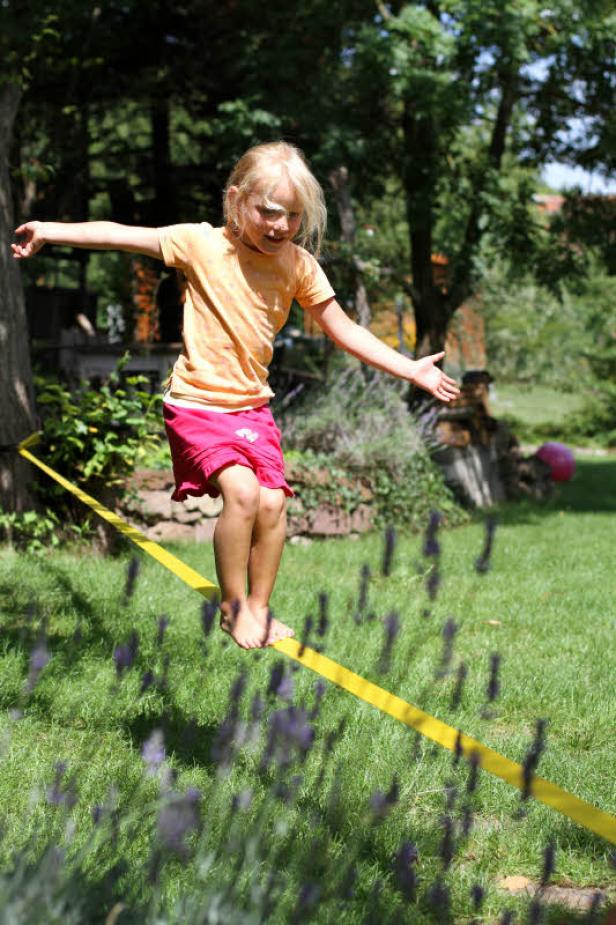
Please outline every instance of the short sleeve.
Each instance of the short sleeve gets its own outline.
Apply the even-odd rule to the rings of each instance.
[[[199,241],[205,231],[210,230],[211,226],[207,223],[184,223],[159,228],[159,238],[163,259],[166,266],[186,270],[194,260],[199,246]]]
[[[335,297],[335,292],[325,274],[315,258],[302,248],[297,247],[297,286],[295,294],[295,298],[302,308],[310,308]]]

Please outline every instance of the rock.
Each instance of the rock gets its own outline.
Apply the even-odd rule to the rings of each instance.
[[[195,530],[190,525],[182,524],[173,521],[165,520],[149,528],[146,532],[147,538],[157,541],[174,541],[181,540],[190,541],[195,539]]]
[[[310,537],[302,535],[294,535],[290,537],[289,542],[291,545],[295,545],[305,547],[309,546],[314,542]]]
[[[129,486],[137,491],[146,490],[157,490],[172,489],[175,483],[171,470],[137,470],[132,476],[129,482]]]
[[[191,510],[186,507],[184,503],[180,502],[171,502],[171,518],[175,521],[186,524],[193,524],[198,522],[203,519],[203,516],[199,510]]]
[[[171,516],[171,501],[169,492],[165,490],[142,490],[137,497],[130,501],[129,506],[131,510],[147,520],[154,520],[169,519]]]
[[[351,532],[351,520],[350,516],[347,512],[339,510],[328,504],[322,504],[308,514],[309,524],[309,532],[316,535],[327,536],[345,535]]]
[[[202,521],[195,525],[183,524],[176,521],[163,521],[149,528],[146,532],[147,537],[155,541],[175,541],[208,542],[212,540],[216,523],[215,519],[211,518]]]
[[[523,893],[529,896],[536,896],[541,902],[565,907],[572,910],[586,911],[590,910],[597,894],[603,904],[606,898],[606,894],[600,890],[592,888],[580,888],[565,886],[549,885],[543,888],[538,884],[523,876],[509,876],[500,880],[497,885],[502,889],[515,894]]]
[[[217,517],[221,512],[223,504],[222,496],[214,498],[206,494],[198,497],[189,496],[182,504],[189,511],[197,511],[206,517]]]
[[[366,532],[372,529],[374,525],[374,510],[369,504],[362,504],[351,514],[350,523],[351,532],[359,533]]]

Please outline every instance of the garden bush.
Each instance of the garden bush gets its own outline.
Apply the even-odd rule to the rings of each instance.
[[[404,398],[407,384],[393,378],[357,365],[353,362],[339,368],[324,387],[314,390],[284,413],[281,420],[285,448],[290,459],[308,468],[329,470],[330,478],[327,483],[311,487],[311,500],[330,501],[351,510],[362,502],[361,483],[368,487],[375,500],[378,523],[415,527],[424,522],[429,511],[438,508],[449,522],[460,522],[466,517],[446,486]],[[342,489],[349,485],[356,487],[349,492]]]
[[[60,381],[40,374],[35,377],[36,401],[41,419],[41,442],[34,450],[49,466],[105,503],[112,503],[124,493],[127,479],[141,462],[157,452],[161,444],[162,428],[159,411],[160,397],[151,395],[141,388],[147,380],[140,376],[122,376],[129,358],[126,354],[108,380],[97,387],[84,381],[75,389]],[[35,492],[43,511],[41,517],[49,523],[60,516],[66,526],[84,532],[84,511],[63,488],[44,475],[36,483]],[[25,545],[31,545],[28,531],[24,529],[22,533]]]

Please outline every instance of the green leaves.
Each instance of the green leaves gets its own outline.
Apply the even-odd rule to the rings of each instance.
[[[141,459],[160,444],[160,423],[156,408],[161,398],[151,396],[139,388],[148,380],[138,376],[127,377],[124,384],[120,386],[121,372],[129,357],[128,353],[119,364],[109,382],[95,390],[84,383],[74,394],[63,384],[48,381],[40,377],[36,380],[38,404],[42,412],[44,449],[43,454],[49,464],[77,483],[86,483],[95,480],[108,487],[122,485]]]

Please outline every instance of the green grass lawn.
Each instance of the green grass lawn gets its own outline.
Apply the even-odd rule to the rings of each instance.
[[[118,922],[168,921],[465,922],[472,918],[470,887],[479,883],[487,893],[477,921],[494,922],[509,908],[524,918],[527,903],[498,889],[498,880],[513,874],[539,879],[545,844],[556,844],[555,884],[600,888],[616,899],[610,855],[614,848],[553,810],[531,801],[522,808],[518,791],[481,771],[477,791],[467,796],[468,766],[454,767],[451,755],[388,717],[328,684],[315,721],[316,741],[304,760],[281,772],[289,790],[260,762],[271,710],[284,708],[284,698],[266,695],[272,667],[282,659],[275,651],[243,653],[217,632],[205,640],[200,627],[200,598],[150,559],[144,559],[132,599],[122,600],[129,553],[106,561],[84,550],[29,558],[5,549],[0,555],[0,809],[0,868],[8,871],[19,850],[32,862],[51,838],[66,839],[67,818],[74,821],[69,858],[88,844],[94,806],[112,800],[122,822],[102,846],[85,854],[79,878],[89,921],[105,921],[114,897],[127,903]],[[287,547],[274,601],[275,612],[301,632],[307,614],[318,618],[320,591],[329,594],[329,630],[319,643],[329,656],[515,760],[522,761],[532,741],[537,718],[547,719],[547,746],[537,773],[610,813],[615,813],[614,738],[616,711],[613,658],[616,629],[612,551],[616,542],[616,461],[583,460],[574,479],[547,504],[509,505],[500,512],[491,571],[478,576],[472,565],[484,542],[482,521],[441,533],[441,589],[433,605],[426,598],[420,536],[399,536],[391,577],[381,578],[382,537],[376,535]],[[196,786],[203,795],[204,826],[195,863],[170,860],[158,880],[151,878],[157,778],[144,778],[140,747],[155,728],[163,728],[177,792]],[[248,688],[239,713],[248,722],[250,700],[259,691],[266,705],[261,734],[249,722],[243,727],[246,741],[229,768],[221,767],[211,746],[228,711],[230,684],[244,671]],[[418,902],[408,905],[399,891],[391,860],[405,839],[417,846]],[[67,810],[44,799],[60,759],[74,776],[79,801]],[[318,701],[313,673],[287,665],[295,703],[313,707]],[[274,872],[277,876],[272,910],[262,918],[230,913],[225,901],[265,908],[258,887]],[[135,664],[118,683],[112,657],[114,646],[127,641],[134,627],[141,639]],[[32,691],[24,694],[30,651],[45,631],[51,658]],[[211,548],[187,544],[172,550],[208,578],[214,576]],[[402,621],[388,671],[383,673],[384,618],[395,610]],[[396,778],[398,799],[378,825],[370,808],[374,791],[387,792]],[[366,612],[355,620],[361,568],[367,564],[373,573]],[[500,653],[499,696],[486,710],[490,655]],[[452,818],[456,849],[452,863],[443,871],[443,818]],[[213,898],[225,912],[220,919],[192,917],[188,905]],[[451,618],[457,625],[449,670],[442,670],[443,626]],[[438,911],[427,897],[435,881],[451,889],[451,911]],[[458,707],[451,702],[461,661],[469,671]],[[233,795],[252,793],[252,806],[234,814],[228,808]],[[167,681],[140,694],[141,678],[148,669]],[[339,887],[351,859],[357,879],[348,897]],[[474,812],[470,835],[461,836],[461,820],[467,804]],[[168,614],[169,624],[162,646],[156,643],[158,618]],[[162,915],[176,903],[188,903],[175,918]],[[548,921],[584,921],[573,914]],[[57,921],[43,917],[11,921]]]
[[[496,383],[491,387],[490,410],[495,417],[513,417],[526,426],[547,425],[552,424],[558,427],[564,423],[568,415],[582,407],[584,397],[577,392],[567,392],[547,386],[531,386],[509,383]]]

